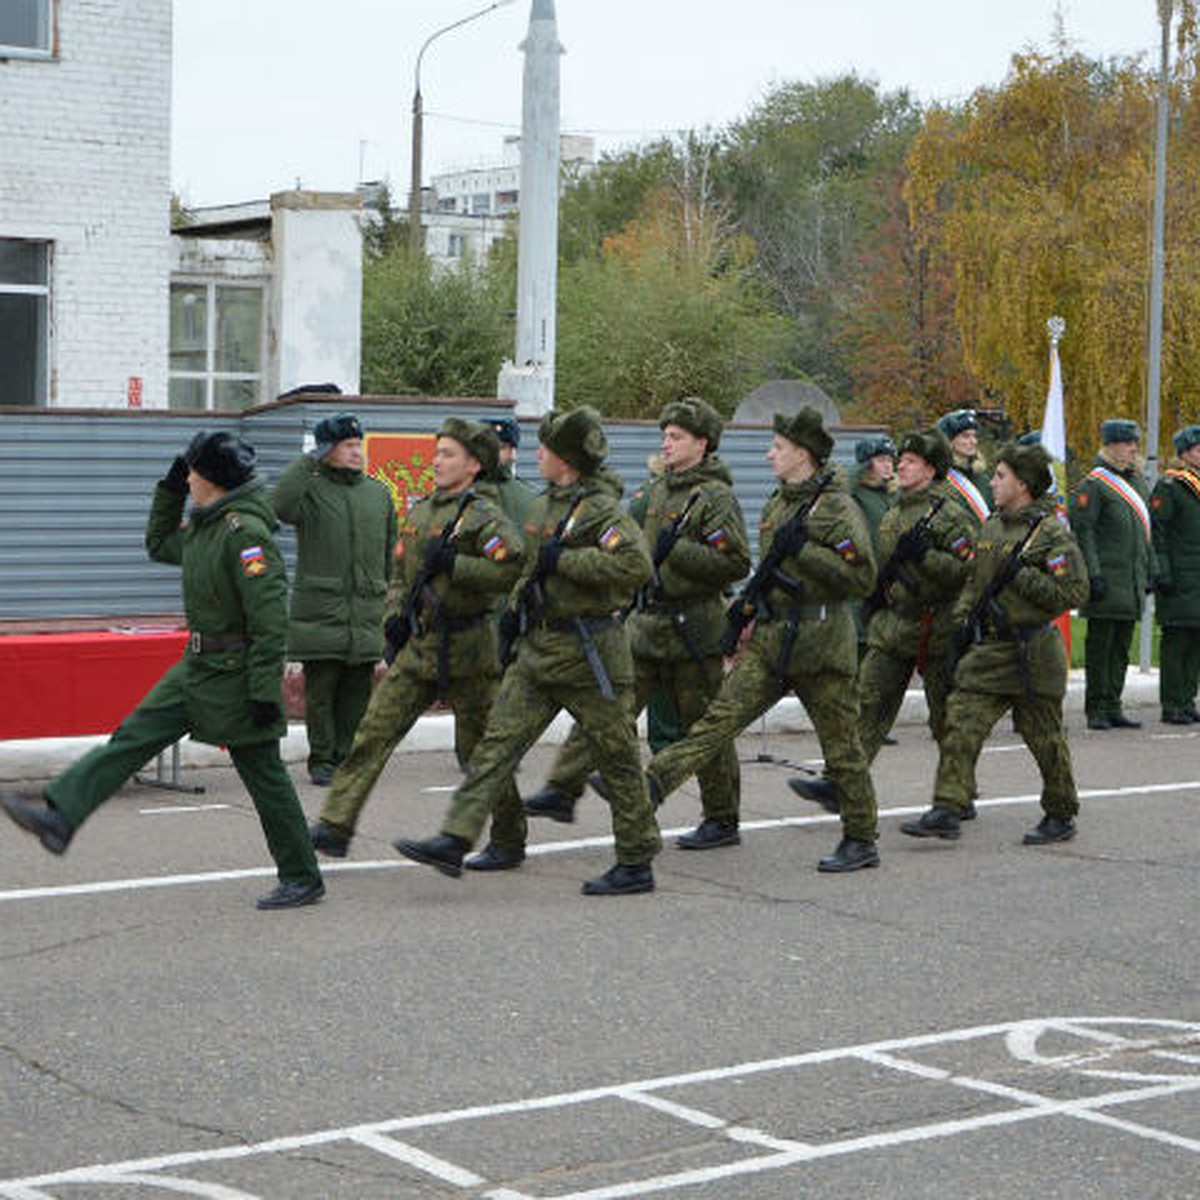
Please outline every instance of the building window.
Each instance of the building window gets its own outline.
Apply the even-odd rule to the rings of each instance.
[[[439,199],[438,205],[439,211],[443,212],[452,213],[457,211],[457,200],[453,197]]]
[[[454,258],[459,258],[463,256],[465,244],[462,234],[450,233],[447,239],[447,257]]]
[[[512,211],[517,207],[519,194],[517,189],[498,191],[496,196],[497,212],[503,212]]]
[[[12,50],[34,54],[47,55],[51,52],[52,0],[4,0],[0,5],[0,50],[6,52]]]
[[[170,299],[169,407],[175,409],[243,409],[262,402],[263,320],[263,289],[257,285],[237,285],[199,282],[171,284]]]
[[[0,238],[0,404],[38,406],[47,404],[48,319],[50,242]]]
[[[473,215],[486,215],[490,213],[491,209],[491,197],[489,193],[476,193],[471,196],[471,206],[470,210]]]

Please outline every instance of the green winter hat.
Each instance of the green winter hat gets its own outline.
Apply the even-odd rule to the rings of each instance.
[[[819,465],[824,464],[832,451],[834,443],[832,436],[825,430],[821,415],[818,410],[810,406],[804,406],[795,414],[789,417],[779,413],[775,414],[773,424],[774,431],[794,444],[806,448],[813,456]]]
[[[1190,448],[1200,444],[1200,424],[1194,424],[1185,427],[1177,432],[1172,439],[1177,454],[1181,455]]]
[[[450,417],[445,419],[437,434],[438,437],[449,437],[460,443],[481,465],[480,477],[485,479],[493,476],[499,468],[500,441],[493,429],[479,422],[456,417]]]
[[[1100,430],[1101,444],[1106,445],[1122,442],[1140,442],[1141,436],[1138,424],[1134,421],[1126,419],[1112,419],[1102,422]]]
[[[881,455],[889,455],[894,459],[897,455],[897,447],[890,437],[885,434],[867,436],[858,440],[855,445],[855,459],[858,464],[866,464],[874,457]]]
[[[920,432],[911,432],[902,439],[898,447],[900,455],[907,452],[916,454],[934,468],[935,478],[939,480],[946,477],[951,461],[951,448],[942,431],[936,427]]]
[[[1029,490],[1033,498],[1039,498],[1047,492],[1053,483],[1050,455],[1041,444],[1031,445],[1023,445],[1014,442],[1003,447],[997,456],[997,462],[1005,462]]]
[[[695,436],[707,439],[709,453],[715,452],[718,447],[724,422],[715,408],[698,397],[688,397],[667,404],[660,413],[659,426],[661,430],[669,424],[677,425]]]
[[[550,412],[542,419],[538,433],[540,442],[571,466],[583,474],[592,474],[602,465],[608,453],[608,443],[602,428],[600,414],[593,408],[587,405],[564,412]]]

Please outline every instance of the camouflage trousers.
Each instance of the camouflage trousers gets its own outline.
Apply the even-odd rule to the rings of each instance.
[[[984,743],[995,724],[1011,708],[1015,728],[1031,751],[1042,777],[1041,803],[1045,814],[1066,819],[1076,815],[1079,805],[1070,752],[1063,725],[1061,697],[996,694],[956,689],[949,696],[946,715],[947,727],[940,749],[933,799],[934,805],[960,812],[973,797],[976,764]]]
[[[853,655],[848,655],[844,674],[828,667],[807,673],[796,669],[803,657],[799,652],[791,660],[786,682],[804,706],[814,726],[824,755],[826,775],[837,784],[840,793],[842,822],[845,836],[871,842],[877,838],[877,804],[858,730],[858,703],[853,681]],[[785,691],[777,674],[774,655],[763,649],[757,636],[751,640],[715,698],[684,739],[654,756],[647,769],[664,798],[719,754],[726,752],[739,734],[780,699]]]
[[[411,669],[410,662],[402,652],[375,689],[344,762],[337,769],[330,792],[321,811],[320,820],[347,835],[353,835],[361,811],[396,746],[437,698],[437,678]],[[450,678],[447,699],[455,717],[455,750],[460,764],[468,763],[480,740],[500,681],[492,674]],[[492,840],[505,847],[524,846],[526,834],[525,816],[513,780],[497,790],[494,806]]]
[[[617,686],[614,699],[604,699],[585,663],[578,671],[549,674],[533,669],[524,650],[504,675],[483,736],[469,762],[467,780],[458,788],[441,830],[475,843],[490,812],[494,812],[514,790],[513,777],[519,763],[561,709],[567,709],[578,725],[587,757],[602,772],[609,790],[617,862],[629,865],[648,864],[661,848],[661,837],[644,785],[628,686]],[[496,841],[498,819],[494,816],[492,841]]]
[[[894,655],[876,646],[871,646],[859,666],[857,687],[860,706],[860,737],[868,764],[872,764],[899,713],[905,694],[917,665],[916,657]],[[946,728],[946,705],[951,690],[952,678],[945,646],[931,644],[930,651],[920,673],[929,713],[929,725],[934,737],[940,744]]]
[[[721,659],[715,656],[704,660],[703,667],[691,659],[676,661],[635,659],[634,717],[656,696],[662,696],[678,715],[683,731],[702,716],[708,704],[720,689],[723,679]],[[730,743],[697,771],[703,815],[724,824],[737,824],[739,817],[740,773],[734,744]],[[575,725],[557,756],[547,782],[574,799],[582,794],[587,777],[594,765],[589,746],[579,727]]]

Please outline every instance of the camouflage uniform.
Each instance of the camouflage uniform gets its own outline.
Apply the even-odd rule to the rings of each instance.
[[[637,526],[619,506],[620,482],[612,471],[588,471],[572,486],[549,485],[533,504],[525,527],[527,554],[526,575],[533,572],[541,544],[550,537],[581,493],[583,497],[563,534],[563,548],[554,571],[544,582],[544,608],[518,643],[516,659],[506,671],[482,737],[469,762],[467,780],[460,785],[442,825],[442,832],[471,845],[479,836],[489,814],[512,797],[515,767],[564,707],[575,718],[609,789],[618,864],[649,865],[662,843],[641,775],[631,699],[634,673],[627,632],[617,615],[650,576],[650,562]],[[615,695],[609,700],[602,695],[576,622],[583,622]]]
[[[930,729],[939,743],[945,730],[945,703],[950,690],[949,652],[954,629],[953,606],[970,572],[973,549],[972,523],[964,508],[953,500],[953,493],[944,481],[936,480],[920,491],[900,492],[896,505],[885,515],[880,526],[879,559],[882,564],[891,558],[900,537],[925,515],[938,497],[943,499],[927,535],[926,550],[920,561],[908,561],[903,567],[918,585],[915,593],[899,580],[889,587],[883,608],[876,613],[868,627],[868,651],[859,668],[858,688],[861,711],[860,732],[867,761],[871,764],[896,718],[914,669],[920,671],[928,705]]]
[[[698,719],[724,679],[718,642],[724,625],[724,589],[744,577],[751,563],[746,529],[726,466],[713,454],[689,469],[656,477],[648,489],[644,531],[649,546],[691,505],[677,541],[659,569],[661,586],[627,622],[635,664],[634,713],[639,713],[651,697],[661,692],[681,717],[685,729]],[[739,810],[739,768],[733,743],[698,773],[703,815],[720,823],[737,825]],[[549,784],[570,798],[580,795],[593,762],[585,740],[576,727],[559,754],[549,776]]]
[[[841,475],[817,501],[807,520],[807,540],[798,553],[784,559],[781,570],[802,585],[799,595],[791,595],[782,584],[772,585],[751,637],[715,699],[682,741],[653,756],[646,773],[663,799],[691,775],[706,765],[760,715],[770,709],[788,689],[795,691],[812,720],[824,754],[826,770],[840,792],[843,829],[848,838],[873,844],[876,838],[876,799],[858,732],[858,704],[853,684],[857,663],[855,627],[847,602],[864,598],[874,585],[875,563],[865,522]],[[818,485],[814,476],[802,483],[782,483],[765,504],[760,523],[760,554],[766,554],[779,527],[812,496]]]
[[[321,811],[320,822],[342,837],[353,836],[359,814],[392,752],[418,719],[439,698],[446,700],[455,715],[455,747],[460,763],[468,762],[482,733],[500,676],[494,623],[488,618],[497,595],[507,590],[521,570],[523,557],[521,533],[500,511],[494,485],[478,481],[452,535],[456,552],[451,575],[438,574],[431,583],[433,598],[422,608],[422,632],[408,640],[375,690],[347,757],[335,774],[332,789]],[[400,528],[398,594],[406,596],[425,559],[427,549],[458,511],[464,495],[436,492],[414,504]],[[525,818],[512,782],[497,793],[493,837],[502,844],[521,847],[525,839]],[[439,678],[446,694],[439,697]]]
[[[999,510],[985,523],[975,543],[975,570],[959,601],[957,616],[964,619],[1033,521],[1041,520],[1021,555],[1022,567],[995,598],[1003,619],[989,622],[983,639],[969,647],[957,667],[948,704],[934,792],[934,806],[959,814],[971,800],[975,765],[984,741],[999,718],[1011,708],[1015,726],[1033,755],[1043,778],[1042,806],[1047,816],[1069,821],[1079,809],[1071,758],[1062,723],[1062,704],[1068,678],[1064,643],[1053,622],[1062,612],[1081,603],[1087,593],[1087,574],[1082,555],[1068,528],[1053,516],[1053,499],[1042,499],[1021,510]]]

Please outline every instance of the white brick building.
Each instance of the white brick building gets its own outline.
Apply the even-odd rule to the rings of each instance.
[[[1,0],[0,5],[0,404],[83,406],[167,405],[167,388],[172,0]]]

